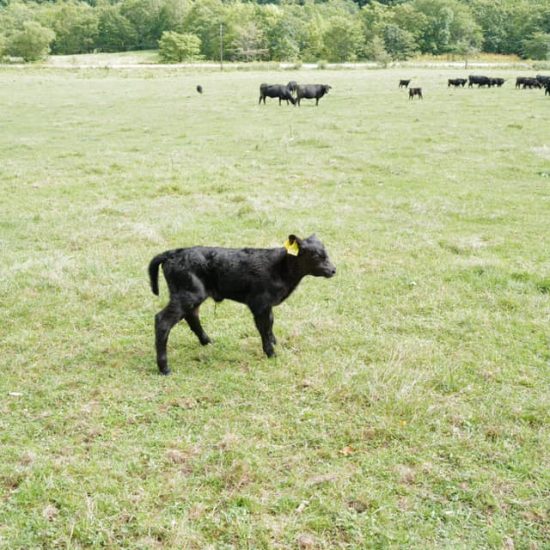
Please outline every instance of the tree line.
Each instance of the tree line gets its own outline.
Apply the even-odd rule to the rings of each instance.
[[[49,54],[73,54],[158,49],[162,60],[169,62],[192,60],[219,60],[222,51],[225,60],[243,61],[344,62],[366,59],[386,63],[393,60],[405,60],[418,54],[446,54],[468,57],[479,51],[503,54],[514,54],[533,59],[550,59],[550,2],[546,0],[399,0],[373,1],[331,0],[315,2],[311,0],[270,2],[206,0],[91,0],[87,2],[75,0],[47,1],[0,0],[0,56],[14,56],[31,62]]]

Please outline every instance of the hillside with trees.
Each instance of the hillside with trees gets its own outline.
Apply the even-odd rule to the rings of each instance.
[[[0,55],[35,61],[49,54],[76,54],[96,52],[116,52],[159,48],[161,59],[166,62],[219,59],[222,39],[225,59],[236,61],[317,61],[342,62],[366,59],[405,60],[417,54],[452,55],[467,56],[479,51],[500,54],[513,54],[532,59],[550,59],[550,3],[546,0],[418,0],[354,1],[348,0],[258,2],[210,0],[138,0],[42,1],[0,0]]]

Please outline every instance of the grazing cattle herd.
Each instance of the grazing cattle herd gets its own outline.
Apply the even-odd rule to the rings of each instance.
[[[501,88],[507,80],[500,78],[496,78],[478,75],[469,75],[468,78],[456,78],[448,79],[448,87],[460,88],[464,88],[467,82],[470,89],[475,85],[479,88],[486,87],[490,88],[495,87]],[[550,95],[550,76],[538,75],[535,77],[517,77],[515,87],[524,89],[541,88],[545,88],[545,95]],[[409,99],[411,99],[416,95],[422,98],[422,93],[420,88],[409,88]],[[407,88],[411,80],[399,80],[399,88],[403,87]]]
[[[543,88],[545,89],[545,95],[550,95],[550,76],[538,75],[535,78],[531,77],[517,77],[515,87],[524,89]]]
[[[314,99],[317,106],[320,99],[329,92],[331,86],[327,84],[313,84],[299,85],[296,81],[291,81],[287,84],[271,84],[261,83],[260,88],[259,104],[266,103],[266,97],[278,98],[280,106],[282,100],[299,106],[302,99]],[[479,88],[502,87],[506,81],[504,78],[497,78],[478,75],[469,75],[468,78],[452,78],[447,80],[447,87],[464,88],[467,82],[470,89],[475,85]],[[517,77],[515,87],[523,89],[531,89],[536,88],[545,89],[545,95],[550,95],[550,76],[536,75],[536,77]],[[418,98],[423,99],[422,87],[409,87],[412,79],[400,79],[398,87],[408,89],[408,99]]]

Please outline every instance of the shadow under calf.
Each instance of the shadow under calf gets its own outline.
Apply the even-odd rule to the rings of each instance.
[[[149,273],[152,292],[158,296],[158,271],[161,264],[170,295],[169,304],[155,316],[155,338],[158,369],[163,374],[170,374],[167,359],[167,343],[171,329],[184,318],[203,346],[209,344],[211,340],[202,327],[199,316],[199,306],[210,296],[217,302],[228,299],[247,304],[254,317],[255,324],[261,337],[263,350],[268,357],[273,356],[276,339],[273,333],[273,307],[283,302],[294,290],[304,276],[309,275],[329,278],[335,275],[336,269],[329,259],[323,244],[315,235],[303,239],[291,234],[284,247],[268,249],[205,247],[199,246],[166,251],[154,257],[149,264]]]

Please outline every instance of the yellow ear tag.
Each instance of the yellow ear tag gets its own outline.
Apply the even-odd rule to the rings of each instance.
[[[286,249],[288,254],[295,256],[297,256],[299,252],[299,247],[297,241],[295,241],[291,244],[289,240],[287,239],[284,245]]]

